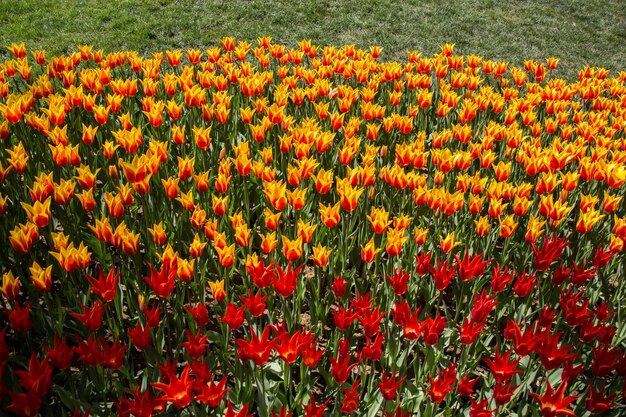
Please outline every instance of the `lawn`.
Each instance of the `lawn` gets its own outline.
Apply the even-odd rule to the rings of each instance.
[[[46,49],[51,55],[75,50],[76,45],[89,44],[107,51],[134,50],[144,53],[172,48],[203,48],[217,44],[219,37],[230,36],[251,41],[261,36],[271,36],[274,41],[294,47],[298,40],[311,38],[318,45],[334,45],[355,44],[360,47],[379,45],[384,47],[383,59],[406,59],[406,50],[418,50],[432,55],[442,43],[455,43],[458,54],[478,54],[494,60],[504,60],[520,66],[525,59],[543,59],[553,56],[561,58],[560,75],[571,80],[584,65],[600,66],[616,71],[623,70],[626,53],[626,13],[621,1],[491,1],[399,1],[382,0],[371,3],[327,0],[307,2],[275,1],[203,1],[180,0],[113,1],[25,0],[19,2],[3,0],[0,4],[0,45],[24,41],[28,49]]]

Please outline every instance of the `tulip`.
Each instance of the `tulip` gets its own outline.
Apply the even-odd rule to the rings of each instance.
[[[376,248],[374,238],[373,238],[364,246],[361,245],[361,258],[365,263],[369,263],[373,262],[376,256],[383,248]]]
[[[283,254],[289,262],[293,262],[299,259],[302,255],[302,244],[303,242],[301,237],[299,235],[295,240],[291,240],[284,235],[282,236]]]

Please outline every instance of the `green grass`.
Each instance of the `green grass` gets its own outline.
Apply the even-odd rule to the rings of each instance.
[[[600,66],[616,71],[624,70],[626,57],[626,12],[622,0],[571,0],[449,1],[415,0],[411,1],[381,0],[375,2],[323,0],[305,2],[281,1],[120,0],[104,2],[100,0],[0,0],[0,45],[23,41],[29,49],[46,49],[50,55],[75,50],[76,45],[89,44],[106,51],[134,50],[144,53],[171,48],[204,48],[217,43],[220,37],[230,35],[239,39],[254,40],[260,36],[271,36],[274,40],[294,47],[299,39],[311,38],[318,45],[334,45],[355,44],[360,47],[379,45],[384,46],[383,59],[406,59],[406,50],[418,50],[432,55],[442,43],[454,43],[459,54],[476,54],[521,65],[525,59],[543,59],[552,56],[561,58],[560,76],[571,78],[585,65]]]

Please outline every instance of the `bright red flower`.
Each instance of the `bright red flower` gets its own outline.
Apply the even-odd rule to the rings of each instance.
[[[339,306],[333,310],[333,317],[335,325],[339,330],[347,330],[353,323],[356,316],[351,307],[345,310],[343,306]]]
[[[567,407],[579,397],[571,396],[564,397],[567,384],[563,381],[555,392],[549,382],[550,381],[546,381],[547,386],[546,391],[542,397],[535,393],[528,394],[540,403],[541,410],[543,417],[554,417],[560,415],[577,416],[572,410]]]
[[[164,395],[160,397],[160,400],[173,403],[175,407],[181,409],[187,407],[191,402],[191,389],[194,381],[189,377],[191,369],[189,365],[187,365],[179,377],[172,373],[168,373],[168,383],[159,382],[151,383],[152,387],[164,393]]]
[[[443,401],[448,393],[452,391],[456,382],[456,364],[452,364],[446,368],[443,372],[439,371],[436,380],[429,375],[429,379],[431,385],[428,391],[429,396],[433,402],[438,403]]]
[[[508,320],[504,336],[508,339],[513,340],[514,349],[516,353],[521,357],[528,355],[540,342],[542,338],[542,333],[535,333],[535,329],[534,326],[530,326],[525,329],[523,334],[518,324],[513,320]]]
[[[254,413],[253,414],[249,414],[248,412],[249,408],[249,404],[247,403],[240,409],[235,414],[235,412],[232,406],[232,404],[229,399],[227,402],[227,409],[225,414],[224,417],[252,417]]]
[[[339,355],[336,359],[332,357],[329,358],[331,365],[331,374],[337,383],[344,383],[348,378],[352,370],[357,364],[357,362],[350,364],[352,357],[349,355]]]
[[[21,417],[33,417],[37,415],[41,406],[42,398],[35,393],[17,393],[11,391],[7,394],[11,397],[11,404],[5,407],[5,410],[12,412]]]
[[[457,388],[458,394],[464,397],[469,397],[473,394],[474,386],[478,380],[478,378],[470,379],[472,375],[468,373],[467,375],[460,379]]]
[[[139,383],[134,391],[131,392],[132,401],[123,396],[120,402],[116,404],[117,412],[118,416],[152,417],[153,413],[159,408],[161,407],[162,403],[159,399],[156,399],[152,393],[148,390],[141,394],[141,386]]]
[[[198,327],[203,327],[208,324],[210,320],[206,304],[201,303],[197,303],[195,307],[186,306],[185,308],[192,316],[195,322]]]
[[[106,277],[105,277],[101,266],[98,267],[99,273],[99,277],[98,279],[86,274],[85,277],[92,285],[90,291],[96,294],[106,303],[114,300],[117,292],[117,286],[120,275],[120,273],[115,274],[115,271],[113,267],[110,269]]]
[[[362,325],[364,329],[365,334],[370,337],[374,336],[378,333],[380,328],[380,324],[386,312],[380,312],[380,307],[378,306],[373,309],[366,310],[358,316],[358,318]]]
[[[254,361],[257,366],[261,366],[267,362],[276,342],[276,339],[270,341],[269,338],[271,328],[267,325],[259,339],[258,335],[250,328],[252,339],[249,341],[239,338],[236,342],[238,349],[239,358],[244,362],[250,360]]]
[[[477,322],[472,319],[468,319],[466,318],[463,322],[462,326],[456,325],[459,331],[461,343],[469,345],[475,342],[478,337],[482,332],[485,324],[485,322]]]
[[[100,340],[102,347],[102,366],[112,369],[120,369],[123,364],[123,357],[126,351],[127,345],[123,344],[120,344],[118,339],[116,338],[110,346],[104,339]]]
[[[490,409],[492,410],[487,409],[488,404],[488,400],[486,399],[478,402],[472,398],[470,403],[472,404],[469,415],[471,417],[489,417],[493,416],[493,413],[498,409]]]
[[[593,359],[591,367],[592,375],[599,377],[605,377],[612,373],[617,367],[624,353],[622,350],[617,347],[612,347],[607,344],[602,344],[593,348]]]
[[[52,368],[49,364],[49,359],[47,356],[43,361],[39,361],[34,352],[33,352],[30,359],[28,369],[27,371],[14,371],[14,374],[18,376],[19,380],[19,385],[29,394],[36,394],[39,398],[43,398],[47,393],[50,387],[51,383]]]
[[[526,271],[523,271],[522,274],[516,273],[516,278],[515,282],[513,286],[513,290],[516,295],[521,298],[528,296],[531,292],[536,286],[537,282],[536,283],[537,276],[534,274],[528,275]]]
[[[493,275],[491,281],[491,286],[494,293],[498,293],[503,291],[513,279],[513,274],[509,272],[506,266],[503,271],[500,269],[500,265],[496,264],[493,269]]]
[[[345,395],[341,405],[340,411],[345,414],[349,414],[354,412],[358,409],[359,405],[359,399],[363,391],[357,392],[360,383],[360,379],[357,379],[353,384],[350,389],[342,388]]]
[[[588,281],[596,276],[596,268],[594,267],[589,269],[585,269],[586,263],[586,259],[579,269],[574,260],[573,265],[573,269],[571,277],[572,283],[575,285],[581,285]]]
[[[592,312],[588,310],[589,299],[584,296],[584,289],[572,295],[572,286],[570,286],[565,294],[561,291],[559,304],[566,319],[567,324],[575,327],[580,326],[588,320],[592,316]],[[582,300],[582,304],[579,304]]]
[[[259,292],[254,296],[250,290],[248,290],[248,297],[239,296],[240,300],[244,302],[245,306],[253,317],[257,317],[261,316],[264,312],[266,307],[266,301],[269,296],[262,296],[261,292]]]
[[[497,405],[504,405],[509,403],[514,393],[518,386],[511,386],[512,382],[510,381],[506,383],[496,383],[494,388],[493,397]]]
[[[408,282],[410,275],[409,271],[405,273],[402,269],[396,270],[394,267],[393,276],[386,274],[386,279],[391,283],[393,291],[399,296],[407,292],[408,286]]]
[[[154,305],[143,310],[144,313],[146,317],[147,323],[147,327],[154,328],[158,327],[159,326],[161,321],[160,314],[160,308],[155,305]]]
[[[53,342],[53,347],[44,346],[47,351],[50,362],[53,366],[59,369],[65,369],[69,367],[73,361],[74,353],[71,348],[67,346],[66,342],[66,338],[61,339],[55,334]]]
[[[565,346],[559,347],[558,345],[561,334],[560,332],[555,334],[543,334],[542,341],[535,350],[538,354],[545,370],[550,370],[558,368],[566,361],[579,357],[581,355],[574,353],[568,353],[573,346]]]
[[[432,267],[430,263],[431,259],[431,255],[430,253],[426,253],[426,254],[421,253],[417,255],[415,255],[416,263],[416,273],[419,275],[425,275],[431,268]]]
[[[16,301],[11,310],[6,309],[5,312],[9,319],[9,326],[15,331],[21,333],[25,333],[32,329],[32,322],[29,316],[30,314],[30,309],[32,302],[28,303],[23,309]]]
[[[590,383],[589,388],[589,393],[585,403],[587,410],[593,413],[602,413],[611,409],[615,406],[615,401],[614,401],[618,394],[614,394],[606,396],[605,397],[604,392],[605,386],[603,386],[596,392],[592,383]]]
[[[483,275],[486,267],[490,260],[483,260],[483,254],[480,254],[469,256],[469,252],[466,248],[465,255],[461,261],[455,253],[454,257],[457,263],[459,279],[464,282],[468,281],[476,277]]]
[[[438,342],[439,338],[447,324],[447,321],[445,317],[440,315],[438,315],[433,318],[429,317],[422,323],[422,330],[424,341],[426,345],[434,345]]]
[[[315,400],[314,393],[311,393],[311,398],[310,396],[309,402],[306,406],[302,403],[303,408],[305,413],[303,417],[323,417],[326,406],[331,399],[327,399],[325,402],[318,406]]]
[[[347,287],[347,282],[341,277],[336,277],[334,280],[331,288],[336,298],[342,298],[345,293],[346,293]]]
[[[78,313],[70,313],[70,316],[75,318],[81,322],[82,322],[85,327],[92,332],[97,330],[101,327],[102,323],[102,315],[104,310],[104,306],[100,302],[99,300],[96,300],[92,308],[90,309],[84,305],[82,306],[83,312],[82,314]]]
[[[483,288],[482,292],[476,295],[474,299],[471,314],[472,319],[477,322],[482,322],[486,321],[490,313],[499,302],[494,301],[496,296],[488,296],[485,288]]]
[[[408,340],[415,340],[419,338],[422,333],[424,324],[419,319],[420,307],[417,307],[412,313],[407,303],[396,303],[394,309],[394,321],[402,326],[404,337]]]
[[[175,285],[176,268],[169,269],[166,265],[163,265],[161,271],[156,271],[152,264],[148,263],[150,270],[150,277],[144,276],[144,279],[153,290],[158,297],[165,298],[169,297]]]
[[[284,360],[287,363],[292,363],[296,361],[300,351],[309,342],[304,340],[302,333],[300,331],[296,331],[293,335],[289,335],[286,331],[276,338],[277,342],[275,348],[280,358]]]
[[[78,360],[82,361],[85,365],[90,366],[96,366],[101,364],[102,360],[102,354],[99,346],[97,341],[91,335],[85,342],[82,338],[77,338],[78,346],[73,348],[74,352],[78,355]]]
[[[225,395],[231,388],[224,388],[227,382],[227,378],[223,378],[220,382],[216,384],[212,381],[202,387],[201,393],[195,397],[196,400],[208,405],[212,408],[218,407],[221,403]]]
[[[605,267],[611,260],[615,254],[612,250],[604,251],[604,245],[600,245],[600,246],[596,248],[593,261],[596,269],[601,269]]]
[[[315,368],[321,359],[321,358],[325,352],[323,349],[319,350],[317,348],[317,342],[312,342],[309,346],[305,347],[301,350],[302,363],[306,366],[310,368]]]
[[[495,380],[500,383],[508,381],[513,375],[521,373],[521,370],[517,369],[517,366],[520,360],[509,361],[512,351],[511,349],[502,357],[497,347],[494,361],[493,360],[486,358],[484,360],[491,370]]]
[[[378,333],[373,343],[370,338],[366,336],[366,345],[362,349],[360,355],[360,360],[363,361],[367,359],[374,361],[378,361],[382,355],[382,344],[384,340],[385,333]]]
[[[569,277],[571,274],[572,269],[570,268],[566,268],[564,264],[562,263],[561,263],[554,272],[552,276],[552,283],[555,285],[559,285],[566,281]]]
[[[274,290],[283,297],[287,297],[292,294],[295,290],[297,286],[297,282],[300,272],[304,266],[304,264],[301,265],[294,270],[292,270],[292,265],[290,262],[286,272],[275,262],[272,263],[275,268],[278,276],[272,283]]]
[[[537,271],[544,271],[548,269],[554,261],[558,260],[562,255],[565,248],[570,243],[554,235],[550,238],[545,238],[541,250],[533,243],[531,243],[534,255],[534,266]]]
[[[227,324],[230,329],[234,330],[240,327],[243,323],[245,319],[245,315],[244,312],[245,306],[237,307],[235,304],[229,303],[226,308],[226,311],[223,318],[219,319]]]
[[[377,385],[380,390],[383,397],[387,400],[392,401],[396,398],[398,390],[406,378],[406,376],[397,381],[398,372],[393,373],[389,378],[384,371],[382,374],[382,380]]]
[[[135,327],[128,330],[128,334],[131,339],[131,343],[134,347],[140,351],[145,350],[149,346],[152,341],[152,338],[150,332],[150,327],[148,326],[145,327],[138,321]]]
[[[446,260],[442,265],[441,260],[437,260],[437,268],[430,266],[430,271],[432,275],[435,282],[437,288],[441,291],[445,290],[447,288],[455,274],[456,265],[449,266],[449,261]]]
[[[191,333],[188,329],[184,329],[185,333],[187,337],[187,341],[180,344],[186,349],[188,355],[193,359],[197,359],[203,356],[206,352],[207,346],[208,335],[200,337],[200,331],[199,328],[195,335]]]

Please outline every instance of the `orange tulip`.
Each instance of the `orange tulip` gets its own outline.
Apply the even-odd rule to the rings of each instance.
[[[32,205],[27,204],[23,202],[20,203],[23,209],[25,210],[30,221],[31,222],[37,225],[37,227],[42,228],[48,225],[51,217],[50,206],[51,202],[51,198],[49,197],[42,203],[37,201]]]
[[[95,209],[96,203],[93,193],[93,189],[87,189],[75,195],[79,200],[83,208],[86,212],[90,212]]]
[[[349,212],[356,210],[358,204],[358,200],[360,196],[364,190],[363,188],[354,188],[349,184],[344,182],[340,185],[338,182],[337,188],[337,192],[340,198],[341,207],[346,211]]]
[[[177,264],[177,275],[182,282],[189,282],[193,278],[194,270],[195,259],[190,260],[179,258]]]
[[[333,206],[326,206],[320,202],[319,209],[320,219],[323,224],[328,227],[333,228],[339,224],[340,220],[340,203],[338,203]]]
[[[388,219],[390,214],[383,208],[378,208],[372,207],[371,213],[366,216],[371,225],[372,229],[375,234],[380,234],[384,233],[392,222]]]
[[[490,229],[489,217],[487,216],[483,216],[478,219],[479,220],[474,220],[477,235],[481,237],[483,237],[487,235]]]
[[[216,246],[215,249],[218,255],[218,259],[220,263],[223,267],[227,268],[233,265],[234,261],[235,248],[235,244],[231,244],[230,246],[226,246],[220,247]]]
[[[17,225],[9,234],[9,240],[12,246],[17,253],[25,254],[29,252],[32,246],[39,237],[38,227],[33,223],[27,222],[29,223]]]
[[[538,239],[544,232],[544,226],[546,222],[541,220],[535,216],[531,215],[527,225],[527,229],[525,237],[525,240],[530,243],[535,243]]]
[[[237,225],[235,232],[235,240],[238,245],[245,247],[249,246],[250,240],[251,232],[245,223]]]
[[[285,207],[287,203],[286,192],[286,185],[281,180],[277,182],[272,181],[264,183],[264,194],[269,202],[276,211],[282,211]]]
[[[442,250],[446,253],[448,253],[461,244],[461,242],[457,241],[455,241],[455,232],[451,232],[444,237],[442,236],[440,239],[440,246]]]
[[[19,295],[20,289],[20,282],[18,278],[13,275],[12,271],[9,271],[3,274],[2,281],[2,286],[0,286],[0,291],[3,295],[7,299],[11,300],[15,298]]]
[[[282,238],[283,254],[289,262],[294,262],[299,259],[302,255],[303,250],[302,247],[302,240],[300,236],[293,240],[290,239],[283,235]]]
[[[414,230],[414,239],[413,237],[414,242],[418,245],[423,245],[426,241],[428,234],[429,230],[416,227]]]
[[[268,253],[268,254],[272,252],[276,249],[277,245],[276,233],[272,231],[265,234],[260,234],[260,236],[262,240],[261,245],[261,249],[264,253]]]
[[[605,215],[600,213],[600,211],[595,209],[585,212],[581,212],[576,225],[576,229],[579,233],[584,234],[588,233]]]
[[[215,301],[220,302],[224,301],[226,298],[226,293],[224,287],[224,280],[219,280],[214,281],[209,281],[208,284],[211,291],[213,297]]]
[[[165,244],[167,238],[165,230],[163,226],[163,222],[161,220],[161,222],[157,224],[153,224],[153,228],[148,228],[148,232],[149,232],[152,238],[154,243],[158,246],[161,246]]]
[[[376,248],[374,238],[367,242],[365,246],[361,245],[361,258],[365,263],[369,263],[373,262],[377,255],[382,249],[380,248]]]
[[[311,225],[310,222],[305,222],[299,218],[297,225],[297,235],[301,238],[303,243],[307,243],[311,242],[313,233],[318,225],[315,224]]]
[[[499,233],[501,237],[506,238],[512,236],[516,229],[518,224],[514,219],[513,215],[509,215],[500,221],[500,226]]]
[[[387,253],[391,256],[395,256],[399,255],[402,250],[404,244],[408,238],[404,236],[404,229],[390,229],[387,235],[387,240],[385,249]]]
[[[58,252],[49,252],[52,257],[54,257],[63,269],[68,272],[72,272],[78,269],[83,269],[87,267],[91,260],[91,255],[89,252],[87,247],[81,242],[78,248],[75,247],[73,243],[69,243],[69,245],[61,248]]]
[[[303,189],[287,190],[286,194],[290,205],[291,205],[294,210],[301,210],[305,206],[306,202],[306,188]]]
[[[312,258],[316,265],[320,267],[323,267],[327,265],[331,254],[333,249],[329,249],[325,246],[322,246],[320,242],[318,245],[313,248],[313,253]]]
[[[50,290],[52,286],[52,265],[50,265],[44,269],[34,260],[33,263],[29,270],[32,282],[36,289],[41,292],[46,292]]]

